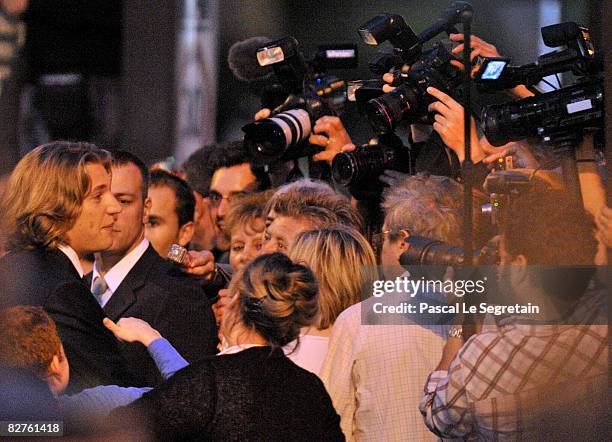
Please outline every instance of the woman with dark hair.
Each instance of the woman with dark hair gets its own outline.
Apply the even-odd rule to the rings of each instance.
[[[169,380],[128,407],[117,411],[113,416],[120,420],[135,411],[144,421],[147,428],[157,440],[180,440],[344,440],[339,424],[339,418],[321,381],[313,374],[297,366],[284,355],[282,347],[298,337],[301,328],[312,324],[318,313],[318,287],[314,276],[308,268],[293,262],[283,254],[275,253],[258,257],[233,279],[226,300],[221,329],[224,336],[224,350],[217,356],[209,357],[178,372]]]

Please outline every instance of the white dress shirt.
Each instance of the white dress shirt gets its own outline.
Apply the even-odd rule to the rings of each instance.
[[[79,274],[80,278],[83,278],[84,274],[80,260],[77,254],[74,249],[67,245],[61,244],[58,245],[58,249],[67,256]]]
[[[149,241],[147,239],[143,239],[139,245],[126,255],[104,275],[104,279],[108,285],[108,289],[100,296],[99,302],[102,308],[109,300],[130,271],[146,251],[149,245]],[[93,266],[92,283],[90,288],[93,289],[94,282],[100,275],[97,261],[95,261]]]
[[[319,376],[328,350],[329,336],[322,336],[303,334],[300,337],[300,341],[299,345],[295,351],[293,351],[298,341],[295,340],[285,346],[283,349],[288,358],[292,360],[297,365]]]

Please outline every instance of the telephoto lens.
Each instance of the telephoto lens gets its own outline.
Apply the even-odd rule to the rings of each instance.
[[[303,143],[311,134],[312,125],[310,116],[306,110],[297,108],[279,113],[270,118],[266,118],[249,124],[243,127],[245,133],[244,144],[252,160],[258,164],[266,164],[279,160],[286,160],[308,155],[310,150],[319,151],[319,149]]]
[[[464,252],[462,248],[451,246],[441,241],[426,237],[416,236],[410,236],[405,240],[409,245],[409,249],[400,256],[400,262],[402,266],[421,265],[438,265],[455,266],[463,264],[464,260]]]

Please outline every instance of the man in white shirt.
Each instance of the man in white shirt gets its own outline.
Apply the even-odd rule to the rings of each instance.
[[[345,310],[336,321],[321,376],[341,418],[341,426],[347,440],[379,441],[436,440],[423,423],[419,410],[419,403],[425,379],[438,362],[444,346],[448,329],[441,320],[431,325],[421,325],[403,314],[375,314],[374,304],[380,302],[386,305],[399,305],[403,302],[412,302],[427,295],[419,293],[412,299],[408,293],[388,293],[381,297],[372,297]],[[460,244],[460,219],[461,185],[445,177],[415,175],[404,179],[386,193],[383,205],[386,213],[382,234],[383,242],[381,261],[386,280],[409,276],[400,265],[399,257],[409,248],[404,239],[411,235],[432,237],[455,245]],[[445,302],[439,294],[428,294],[429,302]]]
[[[160,257],[145,236],[145,228],[151,204],[147,194],[149,174],[145,164],[133,154],[123,151],[113,151],[113,158],[111,191],[123,209],[112,230],[113,238],[112,246],[96,255],[91,280],[92,293],[111,320],[116,321],[123,317],[135,317],[145,320],[166,337],[189,362],[193,362],[203,356],[214,354],[216,349],[216,328],[211,308],[198,282],[192,277],[184,274],[174,265]],[[161,381],[159,373],[146,352],[138,345],[123,343],[121,347],[138,385],[152,386]]]

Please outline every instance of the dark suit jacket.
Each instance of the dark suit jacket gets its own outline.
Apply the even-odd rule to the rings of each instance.
[[[205,356],[216,354],[217,334],[215,321],[210,304],[196,280],[189,276],[183,274],[170,263],[159,256],[151,245],[126,276],[103,309],[109,318],[116,321],[123,317],[135,317],[145,320],[173,345],[187,361],[194,362]],[[122,351],[131,373],[137,378],[137,385],[154,386],[162,380],[154,363],[142,344],[121,344]]]
[[[128,375],[125,362],[120,355],[115,336],[102,325],[104,313],[69,259],[59,250],[13,251],[0,259],[0,308],[18,305],[33,305],[42,306],[55,321],[70,365],[70,382],[67,392],[71,393],[102,384],[130,385],[133,381]]]

